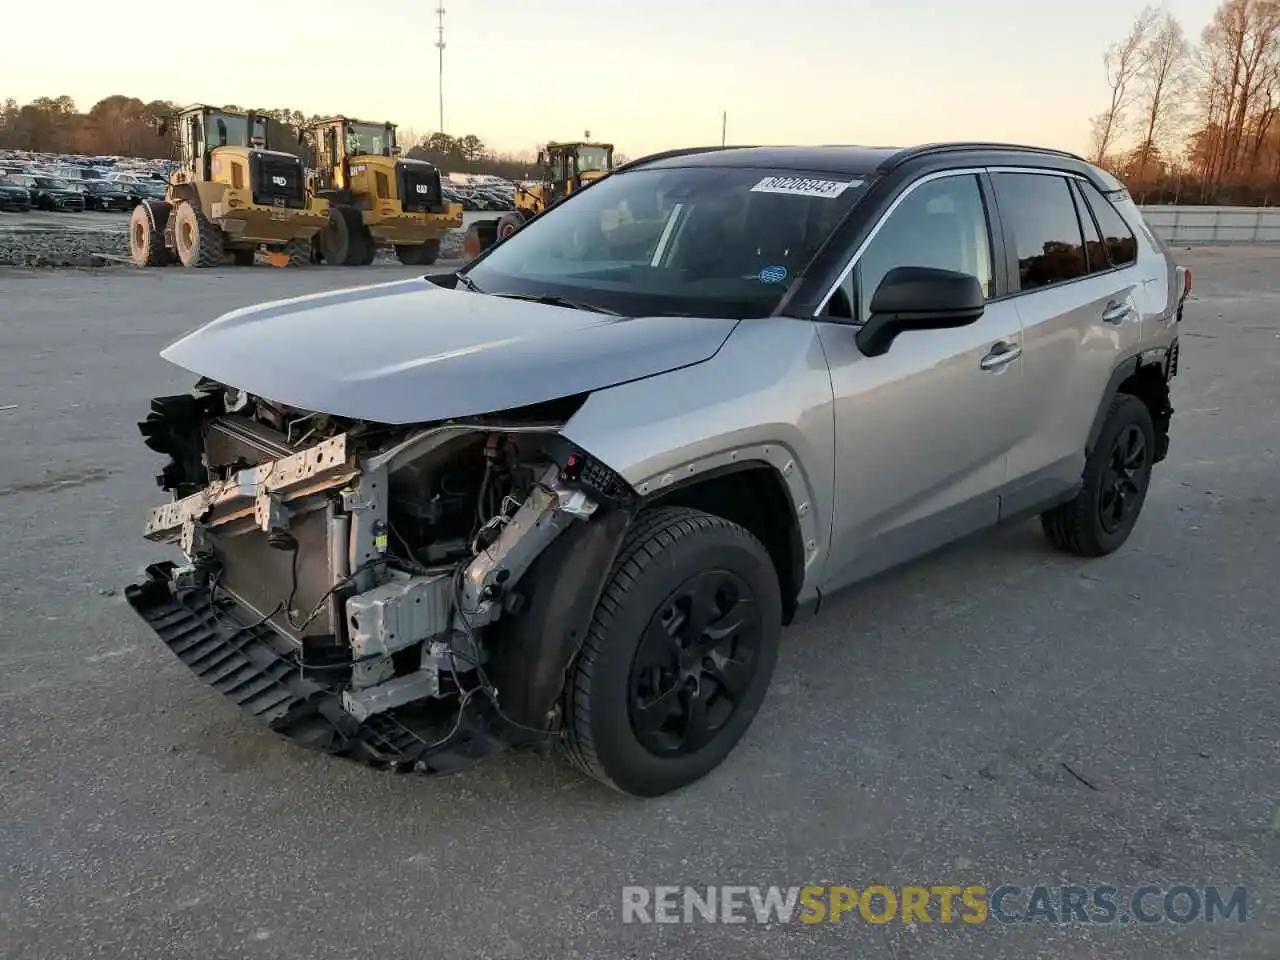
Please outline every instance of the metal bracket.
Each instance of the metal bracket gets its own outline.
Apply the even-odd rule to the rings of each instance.
[[[463,622],[458,628],[463,631],[489,623],[501,615],[503,594],[515,585],[536,559],[556,537],[575,520],[590,518],[598,505],[580,491],[564,487],[559,480],[560,468],[554,464],[548,467],[516,513],[504,524],[497,541],[478,555],[467,567],[463,577],[460,609],[456,612]]]

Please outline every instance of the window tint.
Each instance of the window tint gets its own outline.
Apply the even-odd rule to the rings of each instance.
[[[1081,188],[1100,226],[1112,265],[1118,267],[1135,263],[1137,258],[1137,245],[1135,236],[1115,207],[1092,184],[1082,183]]]
[[[1072,185],[1071,190],[1084,236],[1088,272],[1093,273],[1109,269],[1109,263],[1105,247],[1093,217],[1079,192],[1080,181],[1070,181]]]
[[[1044,174],[1002,173],[993,175],[1001,216],[1012,226],[1015,239],[1021,290],[1027,291],[1085,276],[1087,271],[1081,231],[1066,178]]]
[[[985,209],[976,177],[969,175],[956,175],[925,183],[909,193],[883,224],[860,258],[858,264],[859,320],[866,321],[871,296],[890,269],[902,266],[924,266],[958,271],[977,276],[988,298],[992,290],[992,254]]]

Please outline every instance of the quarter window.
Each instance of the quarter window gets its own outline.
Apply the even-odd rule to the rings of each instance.
[[[1131,229],[1112,203],[1091,184],[1081,183],[1081,189],[1100,226],[1112,266],[1124,267],[1137,261],[1137,241]]]
[[[1067,181],[1064,177],[1031,173],[1002,173],[992,175],[1002,217],[1013,229],[1021,288],[1024,292],[1083,277],[1088,271],[1080,226]]]
[[[1110,269],[1106,250],[1093,217],[1079,191],[1081,185],[1080,181],[1070,181],[1073,185],[1071,191],[1076,207],[1084,238],[1087,264],[1089,273],[1094,273]]]
[[[877,287],[891,269],[903,266],[931,267],[963,272],[977,277],[987,297],[992,293],[992,251],[985,208],[977,179],[974,175],[955,175],[928,182],[910,192],[884,222],[859,259],[857,270],[859,319],[865,322],[869,314],[869,303]]]

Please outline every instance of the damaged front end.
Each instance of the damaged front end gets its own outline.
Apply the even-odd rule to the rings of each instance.
[[[184,561],[156,563],[125,593],[131,606],[184,664],[247,712],[305,746],[379,765],[430,772],[449,770],[516,743],[545,742],[560,731],[562,687],[628,523],[635,496],[623,479],[558,432],[580,397],[479,418],[403,426],[350,420],[288,407],[204,380],[192,395],[158,398],[140,428],[150,448],[171,458],[157,481],[174,499],[152,510],[144,536],[180,546]]]

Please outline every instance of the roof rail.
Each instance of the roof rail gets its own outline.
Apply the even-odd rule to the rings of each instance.
[[[879,165],[878,172],[887,173],[912,160],[922,157],[955,152],[983,150],[1017,152],[1053,156],[1085,163],[1089,162],[1077,155],[1063,150],[1018,144],[995,142],[973,141],[975,142],[946,142],[925,144],[904,149],[890,156]]]
[[[727,145],[723,146],[709,146],[678,148],[658,152],[634,159],[629,160],[625,163],[615,168],[615,172],[642,165],[668,159],[726,150],[750,148],[746,145]]]

